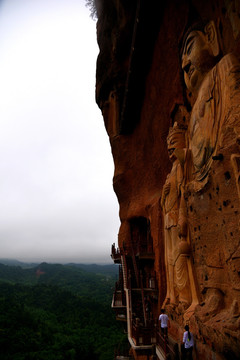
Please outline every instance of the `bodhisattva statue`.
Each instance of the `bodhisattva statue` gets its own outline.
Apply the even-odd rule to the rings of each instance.
[[[184,79],[186,86],[190,93],[193,106],[190,120],[188,128],[188,141],[192,156],[193,167],[194,187],[196,191],[201,190],[208,181],[209,173],[214,156],[218,155],[217,152],[223,136],[222,128],[228,126],[233,127],[237,137],[240,133],[239,114],[240,113],[239,102],[240,69],[239,62],[233,54],[229,54],[220,59],[220,49],[216,29],[213,21],[205,23],[197,23],[188,30],[184,38],[181,54],[182,68],[184,72]]]
[[[186,308],[192,303],[192,298],[191,283],[189,277],[189,273],[187,259],[190,254],[190,247],[187,238],[187,230],[186,207],[185,201],[183,195],[184,173],[184,169],[181,163],[177,157],[179,153],[183,152],[185,149],[185,129],[179,128],[175,122],[175,126],[169,130],[169,134],[167,140],[169,157],[173,164],[172,169],[165,182],[162,193],[161,204],[164,214],[165,242],[165,260],[167,284],[167,292],[163,307],[168,304],[176,305],[179,303],[184,304],[184,308]]]

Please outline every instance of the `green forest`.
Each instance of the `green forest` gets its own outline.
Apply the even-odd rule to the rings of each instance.
[[[115,320],[115,316],[111,308],[113,290],[118,273],[118,267],[114,265],[65,265],[43,263],[37,266],[32,267],[12,266],[0,264],[0,342],[1,360],[96,360],[113,360],[116,349],[126,346],[127,342],[122,325]]]

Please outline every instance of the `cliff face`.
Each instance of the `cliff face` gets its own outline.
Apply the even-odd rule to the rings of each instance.
[[[159,2],[113,0],[102,0],[97,25],[100,52],[97,64],[96,98],[103,115],[107,133],[110,139],[115,166],[113,184],[120,206],[121,225],[119,230],[118,243],[125,283],[124,288],[127,301],[126,310],[129,337],[135,358],[146,358],[148,351],[152,354],[154,344],[156,356],[160,358],[158,347],[160,342],[153,331],[151,338],[145,341],[137,337],[136,333],[149,327],[158,319],[160,308],[164,307],[171,321],[169,342],[180,344],[185,323],[189,324],[196,341],[195,358],[210,359],[214,353],[217,359],[239,359],[240,264],[239,227],[240,202],[239,178],[240,170],[240,104],[240,6],[238,1],[223,0],[193,1],[171,1],[164,6]],[[205,65],[204,80],[196,90],[187,65],[184,70],[193,84],[188,86],[182,67],[185,58],[199,56],[187,46],[194,40],[186,36],[181,59],[180,52],[187,29],[200,20],[205,20],[205,30],[197,29],[197,34],[204,33],[210,56]],[[174,129],[168,138],[170,127]]]

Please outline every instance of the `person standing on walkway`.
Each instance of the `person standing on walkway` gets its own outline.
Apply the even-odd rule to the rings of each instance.
[[[161,309],[161,313],[159,317],[160,324],[161,328],[161,331],[162,335],[167,336],[168,336],[168,327],[170,327],[170,324],[169,319],[167,315],[166,313],[165,315],[165,309]]]
[[[185,331],[183,335],[183,339],[184,349],[185,356],[184,359],[188,360],[192,360],[192,354],[194,343],[193,334],[189,331],[189,327],[187,324],[185,327]]]

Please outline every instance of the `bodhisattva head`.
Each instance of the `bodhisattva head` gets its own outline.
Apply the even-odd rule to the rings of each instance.
[[[185,131],[184,129],[174,126],[169,129],[169,133],[167,139],[168,152],[170,161],[174,162],[176,160],[176,156],[174,152],[176,148],[177,149],[184,149],[186,141],[185,140]]]
[[[194,26],[186,33],[182,48],[181,54],[181,58],[182,68],[184,72],[184,79],[186,86],[193,94],[197,93],[206,75],[215,65],[218,61],[219,57],[219,46],[216,29],[213,20],[204,25],[202,30],[199,30],[200,27],[199,24],[194,28]]]

